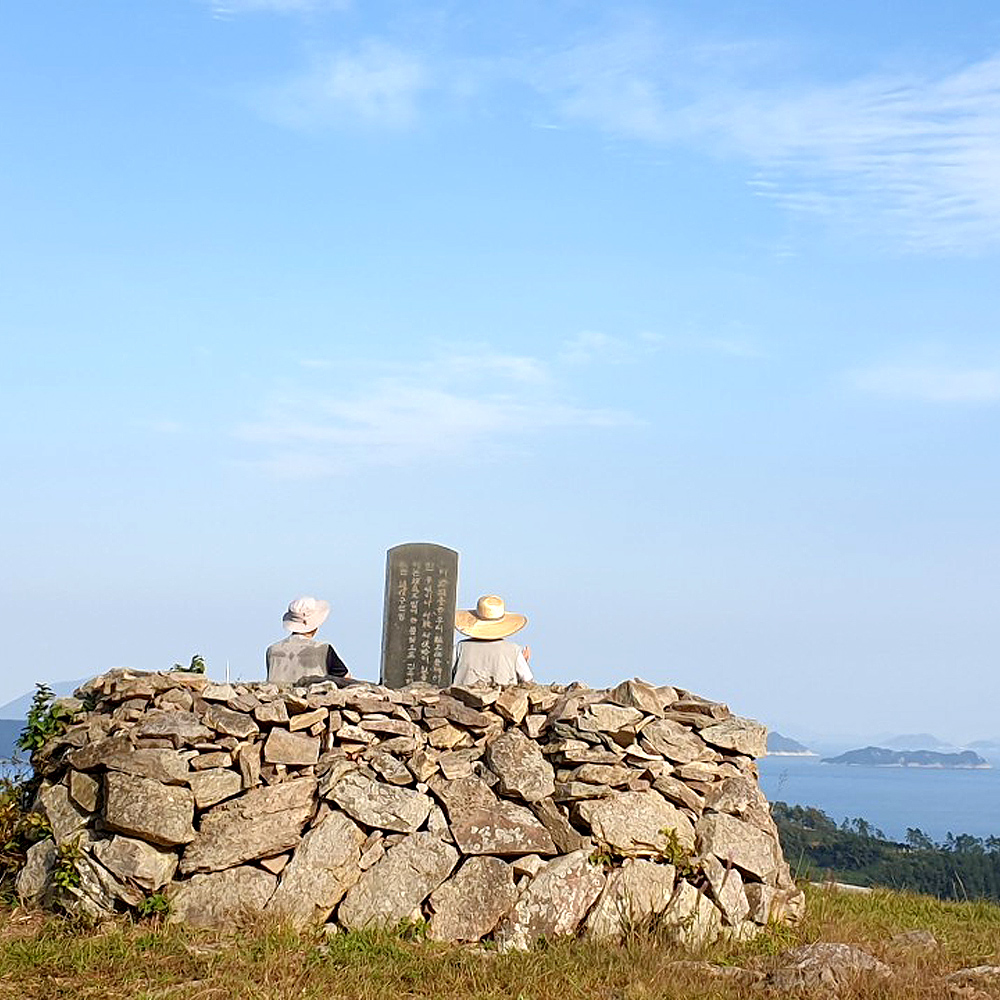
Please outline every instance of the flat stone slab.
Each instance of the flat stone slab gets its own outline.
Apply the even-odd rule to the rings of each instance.
[[[202,815],[198,833],[185,850],[180,866],[181,873],[217,871],[239,865],[250,860],[272,856],[295,847],[299,843],[303,827],[313,812],[316,782],[311,776],[251,790],[238,798],[221,803]]]
[[[459,856],[455,848],[429,833],[419,832],[408,835],[402,842],[391,848],[382,859],[364,873],[361,878],[347,893],[337,912],[338,923],[354,931],[370,926],[392,926],[402,920],[411,918],[425,900],[449,875],[458,861]]]
[[[189,777],[189,784],[195,797],[195,804],[198,809],[206,809],[241,792],[243,787],[243,781],[241,774],[228,768],[215,768],[191,773]]]
[[[46,838],[28,848],[25,863],[16,877],[15,888],[22,902],[31,905],[36,905],[42,902],[49,888],[50,875],[58,857],[56,845],[51,838]]]
[[[705,893],[701,892],[688,882],[681,880],[677,885],[674,895],[661,919],[662,925],[672,929],[674,939],[684,947],[696,950],[714,941],[719,936],[722,920],[721,913]]]
[[[253,734],[259,732],[259,727],[252,717],[248,714],[230,709],[217,704],[213,704],[208,707],[204,717],[206,724],[220,733],[242,739],[246,739]]]
[[[170,905],[168,923],[180,923],[191,927],[226,930],[259,916],[273,894],[277,881],[274,875],[254,866],[241,866],[209,874],[200,874],[180,883],[172,883],[167,894]]]
[[[39,801],[53,835],[56,845],[61,846],[85,829],[90,815],[78,806],[71,797],[69,788],[61,783],[43,788],[39,795]]]
[[[559,853],[566,854],[579,850],[593,850],[593,841],[576,830],[552,799],[544,799],[531,803],[530,807],[533,813],[546,829],[551,837]]]
[[[441,799],[448,814],[452,836],[464,855],[491,854],[495,855],[556,854],[556,849],[551,836],[545,827],[528,808],[506,800],[500,800],[482,779],[472,776],[450,781],[439,777],[433,778],[430,783],[431,790]]]
[[[643,859],[625,859],[621,867],[610,872],[601,895],[587,917],[585,928],[588,936],[619,940],[629,931],[641,930],[652,917],[665,911],[673,896],[677,870],[671,864],[659,864]]]
[[[375,781],[357,772],[347,773],[326,795],[352,817],[366,826],[389,831],[405,833],[415,832],[427,818],[433,803],[429,796],[415,790]]]
[[[298,928],[325,922],[348,889],[356,883],[362,874],[360,866],[361,848],[366,839],[364,832],[343,813],[331,812],[305,835],[282,873],[281,880],[267,907]]]
[[[766,755],[767,728],[753,719],[731,718],[716,724],[705,727],[700,730],[700,736],[706,742],[718,748],[730,750],[756,758]]]
[[[195,839],[196,834],[193,826],[194,810],[194,797],[190,789],[175,785],[166,785],[148,778],[110,771],[104,777],[104,806],[103,821],[106,829],[140,839],[160,846],[169,847],[188,843]]]
[[[780,854],[776,841],[758,828],[735,817],[722,813],[708,813],[701,817],[697,824],[697,850],[700,855],[713,854],[722,861],[734,865],[757,880],[773,883],[777,876],[781,862]]]
[[[625,856],[658,855],[667,849],[669,841],[668,831],[675,831],[679,845],[690,852],[695,848],[695,830],[688,816],[656,791],[617,792],[607,798],[582,801],[575,807],[597,840]]]
[[[458,942],[475,942],[493,932],[501,918],[510,910],[518,896],[512,866],[495,857],[471,857],[463,864],[459,871],[435,890],[430,897],[430,905],[433,913],[428,926],[428,936],[435,940]]]
[[[542,868],[521,894],[511,911],[501,922],[495,937],[501,950],[527,950],[540,938],[551,938],[574,933],[589,909],[601,893],[605,877],[589,862],[586,852],[579,851],[552,860]]]
[[[781,964],[769,977],[769,984],[782,991],[791,992],[806,989],[823,989],[833,992],[838,992],[851,986],[864,976],[887,980],[892,974],[892,969],[867,952],[844,943],[816,942],[787,951],[780,956]]]
[[[319,756],[320,738],[291,732],[277,727],[271,730],[264,744],[263,757],[267,763],[303,766],[316,764]]]
[[[638,739],[640,746],[662,756],[675,763],[684,764],[705,758],[710,752],[701,739],[680,723],[669,719],[659,719],[642,728]]]
[[[138,724],[133,734],[136,739],[162,737],[173,740],[175,746],[189,745],[209,739],[212,735],[212,730],[202,724],[198,717],[191,712],[155,709],[146,713]]]
[[[157,848],[143,840],[117,835],[108,840],[95,842],[91,849],[95,857],[118,878],[124,881],[134,883],[149,892],[155,891],[171,880],[177,867],[178,857],[174,851]]]
[[[637,724],[643,719],[643,713],[634,707],[603,703],[590,704],[583,712],[575,724],[580,732],[595,732],[611,734],[635,734]]]
[[[554,791],[554,771],[551,764],[544,757],[537,743],[516,729],[510,729],[488,743],[485,757],[486,765],[499,777],[499,789],[503,795],[515,796],[529,803],[550,797]]]
[[[702,860],[702,868],[707,878],[715,901],[730,926],[737,926],[749,915],[751,907],[744,890],[743,881],[739,871],[735,868],[727,868],[714,855],[708,854]]]
[[[644,713],[662,718],[665,699],[654,686],[637,678],[622,682],[609,692],[606,700],[618,705],[637,709]]]

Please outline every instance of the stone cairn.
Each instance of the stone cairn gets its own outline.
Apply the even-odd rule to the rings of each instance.
[[[498,689],[311,685],[217,684],[198,674],[114,671],[86,683],[68,703],[77,713],[73,724],[32,758],[40,785],[35,806],[46,815],[53,836],[33,846],[17,883],[22,900],[70,909],[94,919],[168,902],[170,920],[201,927],[225,927],[263,912],[294,925],[349,930],[423,920],[432,939],[460,942],[495,941],[500,948],[526,948],[537,938],[579,933],[609,939],[651,922],[692,948],[726,934],[748,939],[770,921],[795,921],[804,901],[789,875],[754,763],[765,752],[765,727],[682,690],[629,679],[612,689],[529,685]],[[69,864],[74,878],[52,878]]]

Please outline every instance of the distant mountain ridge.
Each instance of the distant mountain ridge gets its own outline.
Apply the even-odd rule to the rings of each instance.
[[[913,751],[922,750],[948,751],[954,748],[954,745],[941,740],[932,734],[928,733],[918,733],[914,734],[903,734],[886,738],[880,742],[883,746],[895,749]]]
[[[34,689],[0,706],[0,720],[22,720],[26,719],[35,693]],[[87,678],[69,681],[53,682],[48,685],[56,697],[64,697],[72,695],[74,691],[86,682]]]
[[[896,750],[883,747],[870,746],[860,749],[852,750],[835,757],[822,759],[821,763],[861,766],[894,767],[921,767],[963,769],[983,769],[992,768],[991,764],[978,754],[970,750],[952,753],[945,753],[929,750]]]
[[[25,723],[21,720],[0,719],[0,762],[10,760],[17,751],[16,743]]]
[[[799,742],[774,731],[769,731],[767,739],[767,754],[773,756],[816,756],[815,752]]]

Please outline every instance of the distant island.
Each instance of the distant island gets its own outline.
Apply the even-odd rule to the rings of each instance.
[[[870,746],[862,749],[851,750],[836,757],[822,759],[821,763],[861,766],[892,767],[917,767],[951,769],[987,769],[993,767],[990,763],[972,750],[950,753],[945,753],[929,750],[898,750]]]
[[[767,755],[772,756],[816,756],[815,752],[802,744],[775,731],[769,731],[767,739]]]

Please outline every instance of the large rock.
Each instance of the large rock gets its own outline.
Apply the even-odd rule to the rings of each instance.
[[[104,766],[109,759],[123,754],[127,754],[133,750],[133,744],[126,734],[121,733],[98,739],[68,754],[66,759],[70,766],[77,770],[86,771],[94,770]]]
[[[85,829],[90,815],[80,808],[71,798],[69,788],[61,783],[43,788],[39,794],[39,802],[47,820],[57,847],[61,846]]]
[[[196,715],[190,712],[154,709],[145,714],[139,722],[133,734],[137,738],[164,738],[171,739],[175,746],[190,745],[207,740],[212,736],[212,730],[202,724]]]
[[[636,728],[643,718],[643,713],[635,708],[603,703],[595,703],[587,706],[576,722],[577,729],[582,732],[606,733],[612,736],[629,736],[624,742],[630,742],[636,732]]]
[[[590,851],[593,847],[593,841],[576,830],[553,800],[548,798],[531,803],[530,809],[547,830],[559,853],[567,854],[579,850]]]
[[[194,795],[188,788],[174,785],[166,785],[154,780],[124,773],[109,771],[104,778],[104,825],[106,829],[141,839],[160,846],[169,847],[188,843],[195,839],[194,821]]]
[[[273,894],[277,880],[275,876],[256,867],[242,866],[208,874],[196,875],[184,882],[171,884],[167,894],[170,905],[169,923],[180,923],[193,927],[228,930],[259,915]]]
[[[68,773],[68,786],[70,798],[80,809],[89,814],[95,812],[97,809],[100,784],[98,780],[85,772],[73,770]]]
[[[293,734],[282,728],[274,728],[270,732],[264,745],[263,756],[266,763],[304,766],[318,763],[320,743],[319,738],[300,734]]]
[[[361,877],[360,858],[365,835],[356,824],[340,812],[331,812],[305,835],[282,874],[281,881],[267,907],[298,927],[323,923],[346,892]]]
[[[501,950],[528,949],[540,938],[550,938],[574,933],[589,909],[601,893],[605,880],[598,870],[590,864],[586,852],[579,851],[551,860],[538,874],[521,894],[510,913],[502,920],[495,936]]]
[[[118,900],[132,907],[139,906],[145,893],[135,887],[120,880],[94,858],[91,845],[83,842],[79,856],[75,860],[74,865],[78,878],[77,885],[64,887],[60,892],[60,903],[68,912],[92,921],[100,920],[113,915],[118,907]]]
[[[25,904],[34,905],[42,903],[49,889],[51,873],[59,854],[52,838],[46,838],[28,849],[25,863],[16,878],[15,886],[18,896]]]
[[[243,780],[240,774],[228,768],[212,768],[204,771],[192,772],[189,778],[189,784],[195,796],[195,802],[198,809],[206,809],[239,793],[243,787]]]
[[[713,746],[757,758],[766,755],[767,728],[754,720],[738,718],[732,718],[701,729],[699,734],[703,740]]]
[[[498,776],[500,793],[519,797],[528,803],[551,797],[554,791],[554,772],[552,766],[544,757],[537,743],[516,729],[511,729],[498,736],[487,745],[486,764]]]
[[[481,779],[472,776],[451,781],[437,777],[430,782],[431,789],[443,802],[449,818],[452,836],[464,855],[491,854],[499,855],[556,854],[556,849],[552,838],[542,823],[525,807],[506,800],[500,800]]]
[[[644,748],[662,756],[675,763],[684,764],[709,757],[711,753],[701,739],[680,723],[669,719],[658,719],[643,728],[639,735],[639,744]]]
[[[666,910],[673,896],[676,871],[673,865],[655,863],[648,860],[628,858],[621,867],[610,872],[600,897],[587,918],[585,928],[588,935],[599,938],[621,939],[627,933],[639,930],[654,916]]]
[[[582,820],[589,826],[596,839],[612,848],[615,852],[626,856],[659,855],[669,848],[671,831],[675,832],[678,845],[689,852],[695,847],[695,830],[689,818],[680,810],[654,791],[617,792],[608,798],[581,801],[576,807]]]
[[[494,704],[494,708],[506,719],[515,725],[520,725],[528,713],[529,705],[528,691],[518,686],[501,691]]]
[[[352,817],[367,826],[384,830],[405,833],[415,832],[426,820],[432,805],[431,797],[415,790],[375,781],[357,772],[350,772],[332,787],[327,795]]]
[[[662,926],[670,930],[674,939],[683,946],[695,950],[712,943],[719,935],[721,927],[721,913],[708,897],[686,881],[679,880],[673,898],[661,918]]]
[[[742,877],[737,869],[724,866],[714,855],[708,855],[702,859],[702,869],[706,876],[715,901],[729,925],[738,926],[749,915],[751,907],[744,890]]]
[[[95,857],[120,880],[133,883],[149,892],[155,891],[171,880],[177,867],[178,859],[175,852],[158,848],[142,840],[117,835],[108,840],[95,842],[91,848]]]
[[[180,869],[183,873],[218,871],[254,859],[272,856],[295,847],[301,838],[302,828],[313,812],[316,783],[314,778],[305,777],[267,787],[256,788],[237,798],[217,805],[202,816],[197,837],[187,847],[181,860]]]
[[[402,920],[411,918],[426,898],[448,877],[458,860],[458,851],[430,833],[418,832],[409,835],[400,843],[390,849],[382,859],[362,875],[361,879],[348,891],[337,912],[338,923],[349,929],[359,929],[370,926],[391,926]]]
[[[190,775],[189,763],[177,750],[165,748],[141,748],[121,753],[105,755],[104,763],[107,769],[148,778],[166,784],[185,784]]]
[[[653,788],[669,800],[679,805],[683,805],[697,816],[704,810],[704,800],[700,795],[679,779],[668,775],[661,775],[654,780]]]
[[[430,897],[430,906],[433,912],[428,928],[428,936],[436,940],[459,942],[478,941],[493,931],[502,917],[511,909],[517,897],[512,867],[498,858],[490,857],[472,857],[466,861],[458,872],[435,890]]]
[[[213,704],[208,707],[204,717],[205,723],[218,732],[244,740],[253,734],[260,732],[258,726],[251,716],[245,713],[232,710],[217,704]]]
[[[769,984],[785,993],[816,989],[837,992],[850,988],[863,978],[887,979],[893,974],[890,968],[865,951],[846,944],[825,942],[817,942],[790,950],[782,954],[779,967],[769,976]]]
[[[757,880],[773,883],[777,877],[781,861],[780,849],[775,839],[750,824],[724,813],[709,813],[701,817],[697,824],[697,850],[700,855],[713,854],[721,860],[737,867]]]
[[[661,717],[664,709],[664,698],[653,685],[636,678],[621,683],[609,692],[607,700],[621,706],[635,708],[646,714]]]

